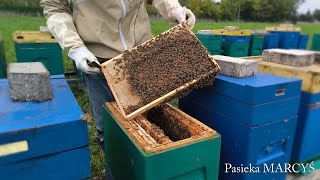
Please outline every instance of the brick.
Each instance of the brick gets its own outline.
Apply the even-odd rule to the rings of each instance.
[[[225,56],[216,55],[218,56],[213,56],[214,59],[218,64],[221,68],[220,73],[221,74],[228,76],[236,77],[237,78],[241,78],[245,77],[252,76],[256,75],[258,67],[258,62],[253,60],[249,60],[231,57]]]
[[[262,54],[262,60],[265,61],[274,63],[281,64],[298,67],[305,66],[309,66],[313,64],[314,62],[314,54],[315,53],[306,51],[298,50],[293,50],[275,49],[271,49],[267,50],[264,50]]]
[[[53,92],[51,86],[49,72],[42,63],[38,62],[32,62],[30,63],[15,63],[9,64],[7,71],[7,75],[9,83],[10,96],[13,101],[45,101],[53,99]]]

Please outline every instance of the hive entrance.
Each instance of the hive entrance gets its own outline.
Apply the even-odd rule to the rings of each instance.
[[[127,134],[134,139],[145,152],[157,152],[165,150],[192,142],[196,140],[203,139],[214,136],[216,132],[206,126],[173,106],[168,104],[163,105],[160,107],[154,108],[145,113],[145,116],[140,115],[130,120],[127,120],[120,114],[119,109],[115,103],[107,103],[108,108],[112,114],[116,119],[124,128]]]

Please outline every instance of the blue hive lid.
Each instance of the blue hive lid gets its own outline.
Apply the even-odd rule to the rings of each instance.
[[[256,105],[269,102],[286,99],[294,97],[300,96],[301,92],[301,88],[302,80],[295,78],[289,78],[268,74],[258,73],[254,76],[243,78],[237,78],[221,75],[217,75],[212,90],[220,94],[228,96],[245,102],[252,105]]]

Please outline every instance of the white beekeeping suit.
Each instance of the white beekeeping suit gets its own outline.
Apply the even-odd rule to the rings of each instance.
[[[113,97],[104,77],[98,67],[89,66],[93,64],[99,64],[122,53],[126,50],[130,49],[150,39],[151,35],[150,21],[146,10],[144,0],[74,0],[73,14],[72,15],[69,6],[70,0],[41,0],[40,4],[44,9],[44,15],[46,16],[48,28],[64,50],[69,51],[68,55],[74,60],[77,68],[83,72],[85,83],[87,87],[92,110],[99,135],[98,139],[102,144],[103,140],[102,109],[105,102],[113,101]],[[165,20],[173,22],[182,22],[186,21],[189,26],[193,28],[195,21],[195,17],[191,11],[185,7],[181,7],[178,0],[147,0],[152,2],[153,7]]]

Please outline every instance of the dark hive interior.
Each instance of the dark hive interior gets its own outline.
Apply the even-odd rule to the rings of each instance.
[[[193,135],[184,124],[181,123],[174,112],[170,111],[168,107],[169,106],[163,105],[150,109],[147,115],[147,119],[152,123],[161,128],[166,136],[168,136],[171,141],[177,141],[189,138]]]

